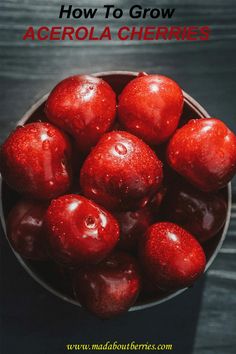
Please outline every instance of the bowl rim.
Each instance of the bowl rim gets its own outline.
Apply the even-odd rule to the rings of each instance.
[[[80,303],[56,290],[38,276],[32,270],[27,264],[23,257],[20,256],[13,248],[7,236],[6,227],[6,221],[4,217],[4,212],[2,195],[3,181],[0,173],[0,218],[5,237],[13,253],[23,268],[37,283],[54,295],[63,300],[76,306],[81,307]],[[221,248],[226,237],[229,226],[231,216],[232,198],[232,190],[231,183],[228,183],[227,188],[227,211],[226,220],[218,243],[213,253],[209,259],[204,270],[204,274],[212,264]],[[179,295],[188,289],[190,289],[186,287],[170,294],[164,298],[132,306],[129,310],[129,312],[145,309],[161,304]],[[22,117],[16,124],[16,127],[25,124],[26,122],[31,116],[45,101],[49,97],[49,92],[40,98],[33,104],[29,108]],[[197,110],[200,117],[203,118],[210,118],[209,114],[194,98],[183,90],[184,100],[192,109]],[[104,72],[98,72],[90,74],[91,76],[100,77],[114,76],[116,75],[120,76],[122,75],[136,77],[138,76],[139,72],[131,71],[106,71]]]

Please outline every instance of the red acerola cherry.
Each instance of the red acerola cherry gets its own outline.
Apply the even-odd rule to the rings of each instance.
[[[119,227],[117,222],[113,216],[93,202],[79,195],[72,194],[60,197],[52,201],[45,216],[45,224],[49,239],[53,258],[59,263],[70,266],[74,266],[86,263],[97,263],[107,256],[116,244],[119,238]]]
[[[172,290],[187,287],[193,284],[196,279],[203,273],[206,262],[205,254],[201,246],[193,236],[176,224],[165,222],[161,222],[150,226],[140,243],[140,258],[145,270],[156,286],[158,288],[165,290]]]
[[[135,211],[131,211],[116,213],[115,216],[120,226],[120,239],[118,245],[121,249],[129,251],[136,251],[137,246],[139,239],[145,232],[149,226],[153,223],[153,219],[151,211],[146,207]]]
[[[71,182],[71,170],[70,166],[71,148],[67,137],[55,127],[48,123],[37,122],[28,124],[24,126],[18,127],[9,136],[1,147],[0,154],[0,168],[3,178],[9,186],[19,192],[31,197],[38,199],[50,199],[58,196],[64,193],[69,189]]]
[[[158,190],[162,180],[162,164],[150,147],[143,142],[138,138],[126,132],[120,131],[114,131],[104,135],[96,146],[88,156],[81,170],[80,181],[82,190],[85,196],[94,200],[98,203],[109,209],[116,210],[133,210],[145,205],[150,197]]]
[[[110,129],[114,120],[116,112],[116,96],[109,84],[102,79],[86,75],[78,75],[67,78],[62,81],[53,89],[48,98],[45,107],[45,111],[49,121],[71,134],[75,139],[80,150],[84,152],[88,152],[92,146],[96,144],[102,135]]]
[[[101,318],[110,318],[121,314],[129,309],[134,303],[140,291],[140,279],[138,267],[134,258],[127,254],[122,252],[116,252],[97,265],[88,266],[81,268],[74,272],[74,293],[79,302],[92,313]]]
[[[202,192],[185,182],[180,182],[169,187],[164,203],[164,214],[168,220],[173,222],[181,226],[192,234],[202,243],[216,235],[218,231],[222,228],[225,222],[227,213],[227,204],[225,199],[221,193],[206,193]]]
[[[43,219],[47,209],[47,204],[45,204],[29,200],[21,200],[15,205],[9,214],[7,220],[7,232],[8,238],[11,244],[15,251],[25,258],[32,260],[47,260],[49,253],[47,243],[43,226]]]
[[[202,191],[209,192],[217,190],[224,187],[232,178],[236,172],[236,135],[221,121],[214,118],[204,118],[191,120],[176,132],[170,141],[168,146],[167,153],[168,162],[173,169]]]
[[[182,91],[178,84],[171,79],[161,75],[145,75],[134,79],[125,87],[119,98],[119,103],[118,107],[119,119],[121,123],[125,128],[128,131],[143,139],[147,143],[153,145],[157,145],[167,140],[177,128],[182,112],[184,100]]]

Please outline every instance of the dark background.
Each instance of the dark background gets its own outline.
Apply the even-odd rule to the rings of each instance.
[[[236,2],[232,0],[176,1],[110,1],[124,9],[136,3],[144,6],[163,7],[175,7],[176,11],[172,20],[130,20],[126,13],[122,19],[108,21],[114,30],[122,25],[159,24],[188,25],[211,25],[212,32],[210,41],[182,42],[175,41],[141,42],[25,42],[20,39],[28,25],[80,25],[84,21],[68,20],[58,20],[60,2],[55,0],[0,0],[0,53],[1,57],[0,76],[1,83],[0,130],[0,138],[2,142],[18,120],[33,102],[53,87],[55,83],[66,76],[77,73],[87,73],[110,70],[123,70],[146,71],[150,73],[161,73],[172,77],[189,93],[201,103],[212,116],[216,116],[227,122],[236,131],[236,59]],[[110,321],[101,321],[50,294],[33,281],[20,266],[9,248],[1,231],[0,245],[1,257],[0,350],[1,354],[59,354],[65,352],[66,343],[93,343],[117,340],[124,343],[134,340],[140,343],[172,343],[175,349],[173,353],[186,354],[226,354],[235,353],[236,341],[236,205],[233,204],[231,223],[226,240],[215,261],[205,277],[190,290],[178,297],[162,305],[142,311],[129,313]],[[81,1],[62,2],[87,7],[102,6],[107,3],[99,0]],[[95,24],[98,30],[108,23],[100,15],[95,21],[87,20],[86,25]]]

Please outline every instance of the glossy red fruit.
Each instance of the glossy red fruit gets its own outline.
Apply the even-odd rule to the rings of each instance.
[[[79,302],[92,313],[101,318],[110,318],[121,314],[129,309],[134,303],[140,291],[140,278],[138,268],[135,259],[126,253],[120,252],[116,252],[100,263],[100,264],[78,269],[74,274],[74,293]]]
[[[162,164],[153,151],[143,142],[138,138],[126,132],[120,131],[114,131],[104,135],[99,142],[86,159],[81,171],[80,180],[83,193],[89,198],[109,209],[116,210],[131,210],[144,206],[152,195],[158,190],[162,180]]]
[[[15,251],[25,258],[32,260],[47,260],[49,253],[46,237],[45,239],[45,232],[43,228],[43,220],[45,213],[47,209],[47,204],[37,202],[30,200],[21,200],[15,205],[9,214],[7,220],[7,232],[8,238],[11,244]]]
[[[94,77],[87,75],[77,75],[67,78],[62,81],[53,89],[48,98],[45,107],[45,111],[49,121],[71,134],[75,139],[80,150],[86,152],[97,143],[101,136],[111,128],[115,117],[116,109],[116,97],[111,87],[103,79]]]
[[[134,79],[123,90],[119,98],[118,112],[119,114],[119,120],[126,130],[141,138],[147,143],[153,145],[157,145],[165,141],[173,134],[177,127],[179,122],[183,107],[184,100],[182,91],[178,84],[171,79],[161,75],[145,75]]]
[[[169,188],[164,204],[164,214],[167,219],[181,226],[192,234],[202,243],[208,240],[217,234],[218,232],[223,226],[225,222],[227,213],[227,204],[225,199],[221,193],[206,193],[202,192],[185,182],[179,182]]]
[[[71,183],[71,171],[70,164],[71,150],[69,142],[65,135],[59,129],[48,123],[37,122],[28,124],[22,127],[17,127],[9,136],[1,147],[0,154],[0,168],[3,178],[9,186],[18,192],[37,199],[51,199],[66,192],[69,188]]]
[[[224,187],[232,178],[236,172],[236,137],[234,133],[228,129],[226,125],[221,121],[215,118],[204,118],[202,119],[195,119],[190,121],[176,132],[170,141],[167,151],[167,156],[170,166],[191,183],[201,190],[208,192],[217,190]]]
[[[69,266],[78,265],[86,263],[97,263],[107,256],[117,243],[119,236],[119,227],[117,222],[113,216],[93,202],[79,195],[72,194],[60,197],[52,201],[47,211],[45,218],[45,224],[48,234],[53,258],[58,262]]]
[[[164,290],[173,290],[190,286],[203,273],[206,262],[204,251],[196,239],[190,234],[176,224],[165,222],[161,222],[153,225],[148,229],[140,244],[140,258],[145,270],[156,286]]]
[[[118,245],[121,249],[129,251],[135,251],[137,247],[138,242],[141,237],[152,223],[153,219],[151,211],[146,207],[135,211],[131,211],[116,213],[115,216],[120,226],[120,239]]]

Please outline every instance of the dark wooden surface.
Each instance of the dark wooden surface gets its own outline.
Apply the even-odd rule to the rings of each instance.
[[[117,42],[22,42],[21,37],[27,25],[79,25],[85,21],[57,20],[60,2],[55,0],[1,0],[0,5],[0,53],[1,57],[0,76],[1,83],[0,140],[3,141],[17,121],[31,104],[62,78],[71,74],[112,70],[127,70],[156,72],[171,76],[179,82],[182,87],[200,102],[211,114],[225,120],[236,132],[236,109],[235,103],[236,81],[236,2],[232,0],[215,0],[193,1],[182,0],[140,1],[136,3],[162,7],[176,6],[175,18],[164,23],[176,25],[210,25],[212,29],[211,41],[205,42]],[[29,277],[17,262],[6,243],[3,234],[0,239],[1,257],[0,350],[1,354],[59,354],[65,352],[65,343],[91,343],[117,340],[124,343],[134,340],[141,343],[173,343],[175,353],[186,354],[234,354],[236,346],[236,205],[233,203],[232,218],[226,241],[206,276],[190,290],[177,298],[157,307],[143,311],[126,314],[117,319],[105,322],[94,318],[81,310],[58,299],[44,290]],[[164,24],[163,20],[131,20],[125,15],[123,19],[108,22],[114,29],[124,24]],[[69,3],[84,6],[102,6],[107,2],[98,0],[82,1],[69,1]],[[100,16],[93,20],[86,23],[94,23],[99,31],[107,22]],[[135,1],[112,1],[125,9]],[[236,203],[236,184],[235,182],[233,201]]]

